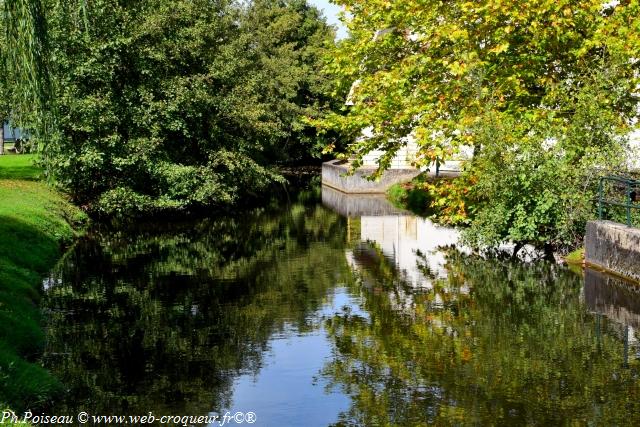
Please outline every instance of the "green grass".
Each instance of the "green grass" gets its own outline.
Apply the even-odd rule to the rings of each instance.
[[[39,169],[33,165],[33,156],[19,155],[0,156],[0,326],[0,401],[9,404],[12,408],[21,409],[45,400],[58,389],[59,385],[37,362],[44,343],[40,313],[37,303],[40,297],[39,289],[43,279],[60,256],[62,245],[72,241],[75,233],[73,225],[79,225],[84,219],[84,215],[69,203],[59,194],[45,184],[36,180],[40,173]]]
[[[19,155],[11,155],[9,154],[0,156],[0,179],[36,180],[38,180],[42,174],[42,170],[33,164],[36,159],[36,155],[29,154]]]
[[[580,248],[570,253],[565,257],[565,261],[569,264],[582,264],[584,260],[584,255],[585,251],[584,248]]]

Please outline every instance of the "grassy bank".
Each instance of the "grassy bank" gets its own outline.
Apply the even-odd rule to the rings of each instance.
[[[60,256],[63,245],[71,242],[75,234],[74,228],[85,221],[84,215],[48,186],[39,180],[40,170],[32,164],[35,157],[27,155],[0,155],[0,326],[0,405],[4,403],[15,409],[21,409],[45,400],[60,386],[37,362],[43,348],[44,338],[41,326],[41,317],[38,305],[42,280]]]
[[[564,258],[567,263],[570,264],[577,265],[581,265],[584,263],[585,255],[585,250],[584,248],[580,248],[570,253]]]

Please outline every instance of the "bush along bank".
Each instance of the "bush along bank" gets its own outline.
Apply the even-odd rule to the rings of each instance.
[[[388,190],[387,197],[395,205],[442,225],[462,228],[462,238],[464,243],[477,250],[501,254],[500,244],[513,244],[513,257],[526,245],[536,248],[546,260],[555,260],[558,254],[568,264],[582,264],[585,250],[581,249],[587,220],[597,216],[593,195],[594,185],[583,188],[585,194],[570,200],[563,198],[578,193],[578,191],[553,189],[546,193],[531,185],[533,189],[527,190],[527,184],[521,190],[503,194],[499,200],[487,196],[477,178],[469,172],[455,178],[436,178],[422,173],[410,182],[395,185]],[[548,180],[537,178],[536,183],[543,187]],[[566,182],[568,189],[577,188],[574,182]],[[592,177],[585,176],[585,182],[598,182]],[[571,212],[566,215],[563,209]],[[611,218],[615,220],[616,216],[612,214]]]
[[[396,206],[412,212],[420,216],[428,217],[436,223],[449,226],[467,226],[473,217],[476,200],[471,190],[473,186],[473,180],[464,175],[457,179],[445,178],[435,178],[426,174],[421,174],[409,182],[392,186],[387,193],[388,199]]]
[[[62,196],[38,180],[39,170],[33,166],[33,156],[6,156],[0,156],[0,326],[0,406],[5,405],[17,410],[37,405],[51,397],[62,386],[38,363],[44,344],[44,336],[41,325],[42,321],[38,305],[42,280],[60,257],[63,247],[71,243],[86,222],[86,216]]]

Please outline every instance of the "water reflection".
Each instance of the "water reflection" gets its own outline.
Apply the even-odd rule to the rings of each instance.
[[[407,212],[394,206],[388,202],[384,194],[347,194],[326,186],[323,186],[321,190],[322,194],[322,201],[323,205],[345,217],[349,218],[372,217],[392,215],[408,216]]]
[[[373,265],[388,261],[403,281],[415,287],[431,288],[433,279],[446,277],[445,258],[441,248],[456,245],[459,239],[459,233],[453,229],[438,226],[427,219],[418,217],[391,205],[383,195],[349,195],[327,187],[322,187],[322,200],[324,205],[349,218],[349,238],[357,243],[354,248],[347,251],[347,259],[352,267],[366,275]]]
[[[487,259],[454,249],[458,234],[396,209],[380,197],[354,197],[315,187],[283,202],[240,215],[161,227],[154,225],[126,231],[99,231],[78,244],[46,283],[49,318],[46,365],[70,391],[50,406],[50,413],[86,411],[90,413],[200,415],[228,410],[256,411],[259,425],[447,425],[568,424],[623,425],[640,423],[639,361],[636,334],[640,304],[631,288],[620,287],[602,275],[588,273],[586,280],[559,265]]]
[[[334,360],[325,366],[324,374],[335,387],[350,395],[352,400],[351,408],[340,415],[339,425],[496,424],[529,424],[552,425],[571,423],[601,425],[633,425],[639,421],[638,360],[628,357],[632,339],[632,327],[617,322],[624,319],[591,314],[589,309],[593,288],[583,289],[583,278],[560,266],[546,263],[522,263],[481,257],[445,248],[436,253],[439,235],[424,220],[407,218],[405,214],[368,216],[360,210],[363,217],[357,226],[362,241],[355,245],[352,264],[363,273],[365,286],[364,303],[369,319],[340,312],[327,322],[327,329],[338,351]],[[600,298],[595,305],[620,314],[620,306],[610,299]],[[391,268],[383,269],[373,260],[376,252],[390,260]],[[430,261],[426,269],[413,269],[423,259]],[[427,231],[418,237],[421,221]],[[598,296],[603,297],[608,291],[598,287]],[[358,257],[358,250],[368,255]]]
[[[587,268],[585,274],[584,296],[586,305],[598,318],[597,326],[600,327],[602,323],[599,319],[603,316],[613,321],[610,327],[614,332],[618,334],[623,342],[624,354],[624,365],[628,366],[630,356],[636,359],[640,358],[640,348],[637,331],[640,326],[640,285],[591,269]],[[635,355],[631,356],[629,351],[635,351]]]
[[[618,323],[631,326],[635,329],[640,328],[640,288],[637,284],[631,283],[595,270],[587,268],[585,272],[584,297],[587,307],[593,312],[606,316]]]
[[[325,426],[337,419],[338,413],[349,408],[349,398],[336,390],[327,393],[324,379],[318,376],[319,370],[332,357],[332,345],[321,325],[325,319],[346,308],[353,314],[367,316],[358,309],[361,300],[345,288],[338,287],[328,302],[315,314],[313,322],[317,327],[312,331],[301,333],[294,331],[273,337],[268,350],[263,357],[263,365],[259,373],[239,376],[235,381],[233,387],[233,410],[254,411],[259,415],[259,425],[294,426],[298,425],[313,426]]]
[[[256,412],[263,422],[278,422],[277,414],[267,398],[254,400],[256,390],[264,394],[274,383],[273,378],[280,376],[279,389],[269,391],[272,397],[291,392],[291,384],[306,384],[306,393],[291,394],[289,404],[299,404],[299,410],[320,410],[313,418],[318,426],[331,423],[348,403],[345,396],[324,392],[323,380],[311,383],[331,349],[325,334],[319,334],[324,309],[353,300],[337,287],[353,279],[344,256],[345,220],[317,204],[319,195],[316,189],[302,193],[289,205],[278,204],[241,215],[186,224],[152,225],[135,230],[98,232],[79,243],[62,262],[48,290],[46,305],[48,316],[46,366],[70,389],[48,409],[54,413],[133,414],[201,415],[233,409]],[[291,364],[281,358],[288,353],[306,363],[306,369],[291,371]],[[303,400],[303,395],[323,400],[323,405]],[[252,389],[251,383],[258,378],[263,386]],[[308,352],[323,349],[312,358]],[[297,415],[285,410],[280,416]]]

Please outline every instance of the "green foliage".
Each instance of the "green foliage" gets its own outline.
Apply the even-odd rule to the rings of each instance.
[[[392,203],[398,207],[402,206],[405,202],[408,196],[407,186],[402,184],[395,184],[391,186],[387,192],[387,196]]]
[[[585,250],[584,248],[580,248],[570,253],[564,258],[567,263],[570,264],[578,264],[582,265],[584,261],[585,257]]]
[[[46,131],[51,117],[51,88],[47,63],[48,41],[43,5],[40,0],[4,0],[0,2],[3,30],[0,36],[0,57],[3,67],[0,79],[0,95],[4,95],[0,101],[0,111],[2,119],[6,119],[9,112],[21,121],[30,119],[33,125],[40,131]]]
[[[475,196],[472,191],[474,180],[466,176],[454,180],[447,178],[432,178],[424,173],[415,178],[409,183],[393,185],[388,192],[389,199],[397,206],[402,207],[421,216],[428,216],[434,221],[443,225],[456,226],[465,226],[469,223],[476,205]]]
[[[418,190],[413,186],[409,184],[396,184],[388,190],[387,195],[391,202],[396,206],[405,208],[417,214],[421,215],[426,214],[431,201],[425,192]]]
[[[1,156],[0,161],[0,206],[0,259],[0,322],[3,326],[0,332],[0,400],[18,409],[42,402],[50,397],[54,391],[59,390],[60,384],[35,362],[43,350],[44,338],[41,328],[40,312],[36,304],[40,298],[37,288],[42,278],[56,261],[62,243],[69,243],[75,235],[71,224],[78,225],[83,219],[83,214],[43,183],[23,180],[24,176],[32,179],[37,172],[30,164],[32,159],[28,156]]]
[[[251,38],[254,47],[252,60],[257,64],[254,71],[255,76],[261,83],[262,100],[279,119],[275,137],[268,140],[263,153],[264,159],[271,163],[294,162],[308,162],[320,156],[324,145],[317,133],[316,127],[308,124],[303,118],[316,117],[327,111],[337,109],[343,101],[340,97],[331,96],[333,81],[327,74],[322,72],[323,57],[334,42],[334,33],[326,24],[315,7],[310,6],[306,0],[252,0],[243,14],[242,27]]]
[[[606,70],[592,70],[590,78],[583,81],[583,86],[577,94],[568,88],[559,88],[553,92],[554,102],[563,105],[573,104],[571,118],[561,117],[554,119],[533,122],[523,128],[522,121],[509,120],[501,115],[485,115],[481,135],[482,149],[475,157],[468,173],[478,179],[474,192],[481,196],[476,209],[476,214],[466,237],[473,246],[495,246],[501,242],[510,241],[560,249],[571,248],[581,245],[586,221],[596,217],[595,202],[598,176],[608,170],[614,170],[624,163],[624,138],[616,134],[615,123],[619,118],[617,113],[608,109],[609,102],[621,101],[615,95],[621,86],[610,80]]]
[[[409,0],[404,2],[346,0],[336,2],[347,7],[352,37],[338,45],[327,69],[339,78],[338,91],[353,84],[352,105],[344,114],[332,113],[317,123],[324,129],[337,129],[354,137],[348,151],[357,167],[365,154],[375,149],[387,150],[379,161],[379,172],[388,167],[397,150],[412,136],[419,146],[415,164],[428,167],[434,160],[452,158],[464,147],[474,151],[474,160],[466,165],[469,180],[478,181],[478,194],[484,198],[477,208],[468,241],[478,245],[493,245],[506,240],[559,247],[575,245],[586,218],[594,213],[586,204],[593,192],[582,184],[591,180],[590,169],[619,167],[625,163],[620,149],[637,113],[638,58],[640,54],[640,2],[634,0],[604,7],[602,0],[543,0],[526,3],[500,0],[442,2]],[[372,138],[357,138],[365,127],[372,130]],[[386,31],[373,37],[377,29]]]
[[[8,43],[7,56],[13,66],[30,71],[23,76],[13,72],[18,89],[48,99],[47,111],[34,110],[24,121],[34,128],[44,148],[43,161],[48,177],[70,193],[78,204],[86,204],[103,214],[145,213],[234,203],[283,179],[265,164],[299,160],[317,152],[315,129],[301,122],[302,115],[314,115],[331,104],[327,80],[319,71],[319,59],[325,46],[332,43],[333,32],[317,11],[303,0],[236,2],[229,0],[170,1],[166,0],[80,2],[69,0],[43,0],[44,14],[39,2],[5,1],[5,20],[18,19],[22,33],[10,25],[6,34],[12,40],[24,40],[26,44]],[[56,121],[52,129],[40,125],[47,119]]]

